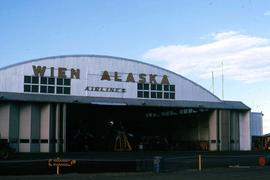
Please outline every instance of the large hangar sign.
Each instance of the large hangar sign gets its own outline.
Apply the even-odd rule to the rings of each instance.
[[[100,75],[97,75],[100,79],[95,79],[93,84],[93,78],[87,79],[87,86],[80,89],[86,91],[88,96],[96,96],[90,92],[99,93],[98,96],[102,96],[104,94],[125,93],[129,91],[133,92],[137,94],[137,98],[146,98],[169,99],[175,99],[175,85],[171,85],[169,80],[168,75],[159,75],[152,73],[152,74],[128,72],[121,72],[115,71],[111,72],[107,70],[103,70]],[[56,67],[50,67],[38,65],[32,65],[33,72],[31,76],[27,75],[24,76],[24,93],[58,94],[57,95],[65,94],[63,95],[71,95],[73,86],[72,83],[72,79],[80,80],[81,74],[81,70],[78,68]],[[127,87],[123,87],[123,85],[119,85],[119,83],[134,83],[136,86]],[[137,90],[131,90],[135,88]],[[102,83],[105,82],[106,84]]]
[[[33,65],[32,68],[33,68],[33,72],[35,76],[39,76],[43,77],[46,71],[46,69],[50,69],[50,77],[52,77],[52,78],[56,76],[55,73],[55,69],[56,69],[58,73],[57,72],[57,77],[60,78],[68,78],[66,72],[67,72],[67,68],[63,67],[56,68],[54,67],[47,68],[46,66],[37,66]],[[70,70],[70,74],[69,78],[73,78],[80,79],[80,69],[71,68]]]
[[[147,74],[143,73],[141,73],[137,76],[140,78],[136,81],[135,82],[134,76],[132,72],[126,73],[124,73],[114,72],[114,76],[112,77],[110,76],[108,71],[104,71],[101,77],[101,80],[105,80],[110,81],[113,79],[114,81],[123,82],[131,82],[136,83],[134,82],[143,83],[158,84],[156,79],[157,75],[155,74],[150,74],[148,75],[149,79],[148,83],[147,80]],[[166,84],[166,85],[170,84],[167,75],[163,75],[161,80],[160,84]],[[127,74],[126,77],[125,76],[123,80],[122,77],[118,74]]]
[[[148,77],[148,81],[147,78],[147,74],[143,73],[138,74],[138,79],[135,79],[133,74],[132,72],[126,73],[113,72],[111,76],[109,72],[110,71],[104,70],[101,76],[101,81],[111,81],[129,83],[138,83],[143,84],[148,83],[153,84],[154,87],[157,84],[170,85],[169,80],[167,75],[163,75],[161,80],[159,84],[156,79],[157,75],[155,74],[149,74]],[[87,91],[105,92],[114,93],[125,93],[127,90],[124,88],[103,87],[102,87],[88,86],[84,89]],[[119,74],[123,74],[123,76],[122,76]]]

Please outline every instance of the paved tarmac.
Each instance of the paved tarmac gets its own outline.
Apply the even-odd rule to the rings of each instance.
[[[196,169],[198,166],[198,155],[202,154],[202,167],[207,170],[205,173],[211,169],[223,168],[227,168],[230,166],[241,166],[233,169],[240,169],[235,171],[241,173],[239,170],[245,171],[245,167],[255,167],[246,173],[261,171],[264,175],[264,169],[259,169],[258,162],[259,157],[265,157],[267,166],[270,172],[270,152],[135,152],[127,153],[123,152],[111,153],[106,152],[102,153],[64,153],[61,159],[68,159],[75,160],[78,162],[71,167],[61,167],[61,171],[65,173],[65,175],[83,175],[90,174],[91,176],[84,176],[81,178],[92,178],[92,176],[95,173],[102,178],[101,174],[96,173],[115,173],[119,172],[126,173],[137,172],[139,177],[143,178],[146,176],[139,173],[151,172],[156,171],[156,156],[162,157],[161,158],[159,165],[161,172],[167,175],[166,179],[170,178],[170,174],[175,174],[175,172],[189,172],[188,170]],[[49,176],[55,173],[57,167],[48,167],[48,159],[55,159],[57,154],[45,153],[46,154],[40,153],[19,153],[7,160],[0,160],[0,176],[13,177],[19,176],[17,177],[29,175],[40,175],[40,177],[44,177]],[[128,178],[134,179],[138,178],[132,176]],[[185,174],[180,174],[181,178],[185,176]],[[219,175],[223,173],[221,172],[216,174]],[[152,178],[152,175],[147,178]],[[245,175],[246,172],[242,174]],[[159,176],[155,178],[160,178]]]
[[[270,180],[270,166],[261,167],[257,167],[239,166],[241,167],[227,168],[218,168],[204,169],[200,172],[194,169],[186,170],[182,170],[174,172],[169,172],[156,174],[152,172],[128,173],[111,173],[79,174],[75,173],[71,174],[63,174],[58,176],[54,175],[34,175],[12,176],[0,176],[0,180],[26,180],[24,179],[33,180],[48,180],[46,179],[53,180],[75,180],[79,179],[86,180],[109,180],[107,179],[114,180],[252,180]]]

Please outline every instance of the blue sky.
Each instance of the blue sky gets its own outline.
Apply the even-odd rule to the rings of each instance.
[[[30,0],[0,0],[0,67],[31,59],[50,56],[73,54],[98,54],[124,57],[143,61],[167,68],[187,77],[212,91],[211,75],[214,71],[215,83],[215,94],[221,98],[221,61],[224,65],[225,90],[225,100],[241,100],[255,111],[264,111],[264,133],[270,133],[270,100],[269,96],[270,84],[270,0],[264,0],[167,0],[134,0],[130,1],[124,0],[48,0],[44,1]]]

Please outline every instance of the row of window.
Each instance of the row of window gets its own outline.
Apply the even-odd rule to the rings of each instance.
[[[48,77],[27,76],[26,76],[24,78],[24,92],[40,93],[57,94],[70,94],[71,88],[71,79],[56,78]]]
[[[24,78],[24,92],[42,93],[55,94],[70,94],[70,91],[71,79],[56,78],[50,77],[27,76],[26,76]],[[143,83],[138,83],[137,88],[138,89],[137,93],[137,97],[142,98],[148,98],[167,99],[175,99],[175,85],[152,84],[147,83],[141,84]]]
[[[61,85],[70,86],[71,84],[71,79],[63,78],[46,77],[30,76],[24,76],[24,83],[33,84],[37,84],[52,85],[56,85],[54,84]]]
[[[24,92],[43,93],[56,94],[54,93],[59,94],[70,94],[70,87],[54,86],[45,86],[35,85],[31,85],[25,84],[24,87]]]
[[[154,92],[142,91],[138,91],[137,97],[142,98],[151,98],[166,99],[175,99],[175,93],[163,92]]]
[[[175,99],[175,85],[170,85],[156,84],[152,84],[144,83],[146,84],[138,83],[137,88],[137,97],[140,98],[149,98],[166,99]]]
[[[171,85],[155,84],[151,84],[147,83],[143,84],[142,83],[138,83],[137,88],[139,90],[148,90],[152,89],[150,90],[165,91],[175,91],[175,85]]]

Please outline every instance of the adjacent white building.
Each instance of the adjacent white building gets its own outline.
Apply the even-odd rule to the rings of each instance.
[[[261,112],[251,112],[250,115],[250,135],[253,136],[262,136],[263,134],[263,113]]]

